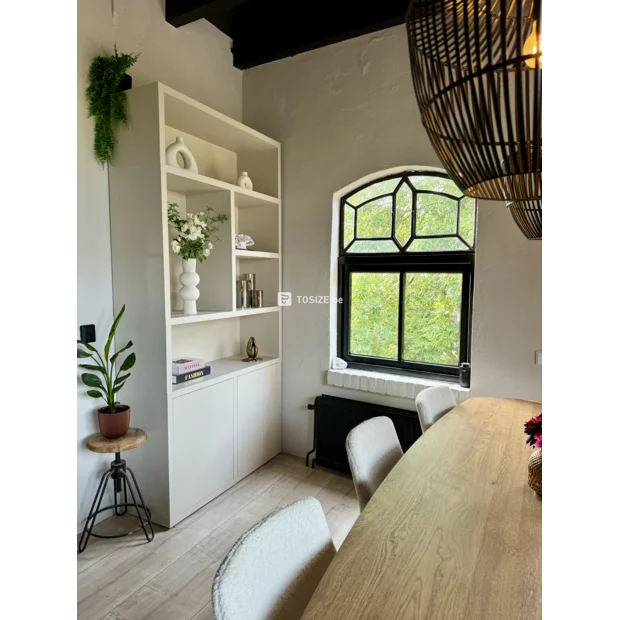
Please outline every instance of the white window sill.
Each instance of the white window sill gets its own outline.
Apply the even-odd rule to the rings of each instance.
[[[470,388],[464,388],[457,383],[437,381],[410,376],[347,368],[345,369],[332,369],[327,371],[327,383],[332,386],[415,400],[416,396],[424,389],[439,385],[448,385],[451,389],[458,404],[470,397]]]

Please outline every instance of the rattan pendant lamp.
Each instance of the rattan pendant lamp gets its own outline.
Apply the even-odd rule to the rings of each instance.
[[[411,0],[407,14],[407,26],[413,83],[424,126],[438,156],[448,173],[465,194],[471,197],[506,201],[515,221],[527,238],[542,239],[542,39],[541,0]]]
[[[531,201],[518,201],[506,203],[509,209],[513,219],[525,237],[531,240],[542,240],[542,200],[533,200]]]

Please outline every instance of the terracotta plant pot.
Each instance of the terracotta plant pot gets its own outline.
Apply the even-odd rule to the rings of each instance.
[[[115,413],[107,413],[109,407],[104,407],[98,410],[98,419],[100,431],[103,437],[107,439],[116,439],[125,435],[128,431],[130,424],[130,407],[125,405],[117,405]]]

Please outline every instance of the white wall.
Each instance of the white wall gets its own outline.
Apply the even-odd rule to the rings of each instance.
[[[231,66],[230,39],[204,20],[178,29],[166,24],[164,17],[164,0],[116,0],[117,26],[113,24],[110,0],[79,0],[77,32],[78,78],[78,214],[78,303],[77,314],[78,324],[96,324],[98,346],[104,340],[112,320],[112,294],[107,173],[97,163],[92,154],[93,120],[88,118],[84,95],[89,64],[92,57],[101,53],[111,53],[115,42],[120,52],[142,52],[141,56],[130,72],[135,86],[160,81],[237,119],[241,118],[241,97],[242,73]],[[89,452],[84,445],[85,438],[97,429],[95,401],[83,395],[84,388],[78,381],[77,416],[78,525],[85,519],[96,488],[98,478],[110,459]]]
[[[297,295],[329,295],[331,209],[333,192],[374,171],[405,165],[441,166],[422,127],[412,86],[404,25],[248,70],[243,74],[243,108],[244,122],[282,142],[283,214],[283,289]],[[473,393],[541,399],[541,366],[534,366],[534,351],[541,348],[541,243],[528,241],[519,232],[503,204],[480,201],[472,344],[472,385]],[[302,456],[312,445],[312,416],[305,406],[322,393],[412,409],[412,401],[331,387],[324,383],[329,362],[329,306],[294,305],[283,311],[283,450]]]
[[[526,240],[502,204],[488,201],[479,201],[479,219],[474,288],[474,308],[472,330],[472,387],[475,395],[511,396],[542,401],[542,365],[535,365],[535,350],[542,350],[542,242]]]

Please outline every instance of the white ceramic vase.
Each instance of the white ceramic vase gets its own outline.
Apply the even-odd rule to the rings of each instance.
[[[247,172],[242,171],[237,180],[237,185],[241,187],[249,190],[253,190],[253,184]]]
[[[183,260],[183,272],[179,278],[182,287],[180,291],[180,297],[183,301],[183,313],[186,315],[193,315],[197,314],[197,308],[196,301],[200,296],[200,292],[197,286],[200,281],[200,277],[196,272],[196,259]]]
[[[177,160],[177,155],[180,154],[183,161],[183,168],[194,173],[198,173],[198,169],[196,161],[193,155],[184,142],[183,137],[177,137],[175,142],[170,145],[166,148],[166,164],[174,167],[181,168]]]

